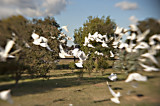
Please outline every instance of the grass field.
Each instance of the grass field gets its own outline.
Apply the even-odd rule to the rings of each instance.
[[[0,76],[0,91],[2,90],[9,89],[9,87],[12,91],[12,98],[14,102],[12,105],[8,103],[5,101],[0,100],[0,106],[56,106],[69,106],[70,103],[74,106],[111,106],[118,105],[110,101],[110,99],[112,96],[106,84],[106,81],[108,81],[111,87],[114,91],[118,91],[121,93],[120,102],[121,100],[120,106],[159,106],[160,104],[160,73],[158,72],[153,72],[149,73],[140,71],[141,74],[144,75],[148,76],[148,81],[146,82],[138,82],[134,81],[129,83],[125,83],[124,81],[127,77],[127,73],[120,71],[115,71],[110,68],[111,69],[106,69],[103,75],[99,72],[94,72],[90,75],[86,72],[83,73],[83,78],[79,78],[80,74],[78,69],[74,70],[66,70],[62,69],[58,70],[51,70],[50,72],[50,76],[51,76],[49,80],[45,80],[41,78],[34,79],[22,78],[17,86],[14,85],[14,81],[9,79],[5,80],[4,76]],[[111,72],[117,73],[118,76],[118,80],[114,82],[109,81],[108,76],[109,76]],[[67,62],[61,61],[60,64],[64,64]],[[133,85],[137,85],[137,88],[134,88]]]

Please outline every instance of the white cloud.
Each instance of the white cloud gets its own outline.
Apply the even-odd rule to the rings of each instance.
[[[129,21],[130,20],[132,24],[136,24],[138,21],[138,19],[133,15],[134,16],[129,17]]]
[[[0,18],[4,18],[9,16],[14,15],[20,14],[24,16],[31,17],[50,16],[53,16],[59,14],[60,14],[61,11],[63,11],[68,3],[68,0],[0,0]]]
[[[115,7],[118,7],[122,9],[123,10],[133,10],[138,8],[138,7],[137,3],[130,2],[124,1],[122,2],[117,3],[116,2]]]

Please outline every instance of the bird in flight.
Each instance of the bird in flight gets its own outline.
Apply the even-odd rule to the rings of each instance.
[[[115,103],[120,104],[119,97],[121,96],[120,92],[115,93],[111,88],[109,85],[108,81],[106,82],[110,92],[112,94],[113,98],[111,98],[111,101]]]

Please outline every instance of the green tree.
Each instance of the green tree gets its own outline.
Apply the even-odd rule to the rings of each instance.
[[[54,18],[48,17],[47,17],[43,19],[38,19],[28,20],[26,19],[22,16],[13,16],[6,19],[1,20],[0,27],[4,29],[0,31],[1,36],[5,36],[4,37],[4,39],[3,43],[1,43],[2,46],[6,43],[7,39],[13,37],[11,33],[15,33],[16,42],[14,47],[12,51],[16,50],[20,50],[21,51],[15,54],[16,58],[13,62],[18,63],[18,69],[16,70],[15,71],[14,75],[16,79],[16,83],[18,83],[18,81],[21,77],[21,74],[25,73],[31,75],[33,78],[33,76],[46,77],[49,70],[54,68],[55,66],[54,60],[57,59],[59,50],[58,46],[59,44],[58,38],[60,31],[58,30],[59,26],[59,25],[55,20]],[[34,31],[39,35],[44,37],[48,39],[48,43],[49,47],[53,50],[53,52],[48,50],[47,48],[44,48],[40,46],[35,45],[31,42],[33,42],[31,35],[33,32]],[[26,45],[27,44],[31,47],[26,47]],[[52,37],[57,37],[54,39],[50,38]]]
[[[90,54],[88,58],[84,64],[85,67],[84,68],[89,71],[89,74],[93,68],[94,64],[93,60],[95,57],[96,61],[95,66],[97,68],[96,70],[103,68],[104,64],[103,65],[101,68],[101,64],[97,64],[100,63],[102,61],[107,59],[110,58],[110,53],[111,49],[113,51],[114,49],[112,45],[113,40],[109,43],[108,44],[109,47],[108,48],[104,47],[102,47],[102,43],[101,43],[94,41],[90,41],[90,45],[91,44],[96,48],[90,48],[86,46],[83,46],[83,45],[85,41],[85,37],[88,37],[89,32],[92,36],[95,32],[97,32],[102,35],[110,35],[107,37],[112,37],[114,35],[114,31],[116,27],[116,24],[111,20],[109,16],[105,18],[104,16],[100,18],[99,17],[95,17],[89,16],[87,21],[83,24],[83,27],[78,28],[80,29],[75,29],[74,34],[74,39],[75,37],[74,43],[80,45],[80,49],[85,52],[85,54],[91,53]],[[97,51],[104,54],[103,58],[100,58],[97,54],[96,56],[95,51]],[[107,64],[106,65],[107,67]]]

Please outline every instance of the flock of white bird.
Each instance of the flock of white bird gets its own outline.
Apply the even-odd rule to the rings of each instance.
[[[123,28],[117,28],[115,32],[121,37],[124,36],[122,35],[129,32],[127,31],[131,31],[130,35],[127,36],[127,40],[129,40],[129,43],[125,43],[118,39],[118,43],[115,43],[113,42],[118,49],[122,49],[122,48],[126,50],[126,52],[131,53],[138,53],[140,49],[141,50],[146,50],[146,52],[139,57],[139,64],[143,69],[143,70],[148,72],[153,71],[160,71],[160,66],[159,68],[160,63],[156,58],[155,56],[160,52],[160,34],[157,34],[153,35],[149,38],[149,42],[145,42],[144,40],[147,35],[149,34],[150,30],[147,30],[143,33],[142,34],[136,25],[130,25],[130,30],[125,30],[125,32]],[[144,76],[138,73],[130,73],[125,81],[126,82],[130,82],[134,80],[137,81],[147,81],[147,76]],[[113,96],[115,98],[111,98],[111,101],[118,104],[120,103],[119,99],[120,95],[121,97],[120,92],[116,93],[112,90],[107,81],[107,83],[109,90]],[[111,74],[108,78],[112,81],[116,81],[117,77],[117,75],[112,73]],[[147,61],[151,61],[149,62],[152,63],[152,66],[147,65]]]
[[[102,35],[97,32],[95,32],[92,36],[89,32],[88,37],[85,37],[85,40],[83,46],[87,46],[86,47],[95,49],[97,47],[95,47],[89,42],[94,41],[98,43],[101,43],[102,48],[109,48],[109,43],[111,43],[112,47],[116,49],[122,49],[129,53],[136,53],[140,51],[138,50],[144,50],[148,51],[146,52],[140,56],[139,60],[139,64],[143,69],[145,71],[160,71],[159,63],[155,56],[159,52],[160,48],[160,34],[156,34],[152,36],[149,38],[149,42],[145,42],[144,40],[148,34],[149,34],[150,30],[146,30],[146,31],[142,33],[138,28],[136,25],[130,25],[130,29],[126,29],[117,27],[115,31],[115,35],[114,37],[106,35]],[[66,42],[60,39],[60,43],[59,48],[60,49],[59,56],[61,58],[65,58],[68,56],[74,56],[80,60],[75,64],[78,68],[83,68],[83,62],[87,59],[90,54],[90,52],[86,55],[83,51],[76,48],[75,49],[71,51],[72,55],[65,52],[64,47],[63,49],[62,44]],[[14,56],[9,53],[15,43],[15,39],[11,40],[9,40],[6,45],[5,48],[0,47],[0,60],[5,62],[7,58],[14,58]],[[49,47],[48,43],[48,39],[33,32],[31,36],[33,39],[33,44],[39,46],[46,48],[50,51],[54,51]],[[131,73],[124,82],[130,82],[134,80],[139,81],[147,81],[147,77],[143,76],[138,73]],[[0,91],[0,99],[8,101],[9,103],[13,103],[10,93],[11,90]],[[111,101],[116,103],[118,104],[120,103],[119,98],[121,96],[120,92],[115,93],[111,88],[107,81],[107,83],[109,90],[113,96],[113,98],[111,98]],[[112,73],[111,74],[108,78],[112,81],[116,81],[118,78],[116,74]],[[72,40],[72,38],[61,32],[60,36],[63,37],[67,37],[68,40]],[[123,35],[127,36],[128,43],[123,42],[122,39]],[[97,51],[93,52],[98,56],[105,56],[104,54]],[[148,60],[152,62],[155,65],[151,66],[145,64]],[[113,51],[109,51],[110,55],[109,57],[115,57],[116,53],[113,53]],[[67,32],[68,32],[67,26],[63,26],[62,28]],[[56,39],[55,37],[51,37],[52,39]]]

